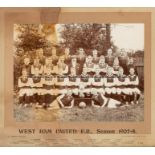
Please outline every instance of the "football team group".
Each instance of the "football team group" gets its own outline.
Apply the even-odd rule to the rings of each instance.
[[[118,56],[115,56],[112,49],[108,49],[106,55],[100,54],[96,49],[92,49],[88,55],[82,47],[78,49],[75,55],[70,54],[70,48],[64,48],[64,54],[58,57],[56,48],[53,48],[50,56],[45,56],[42,48],[39,49],[35,50],[36,54],[33,58],[28,55],[24,55],[22,65],[20,66],[21,70],[20,71],[21,75],[18,79],[18,87],[19,105],[25,107],[29,106],[29,107],[33,106],[37,108],[52,109],[56,106],[60,108],[71,108],[75,106],[82,108],[89,106],[97,108],[105,108],[103,107],[115,108],[123,106],[128,106],[134,104],[138,104],[140,95],[141,93],[138,87],[139,85],[139,80],[134,63],[134,58],[128,56],[126,52],[123,50],[120,51]]]

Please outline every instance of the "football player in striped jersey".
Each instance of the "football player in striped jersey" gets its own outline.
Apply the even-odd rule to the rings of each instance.
[[[39,75],[42,75],[43,73],[43,66],[40,62],[40,59],[37,57],[35,57],[34,60],[33,65],[31,65],[31,71],[32,77],[35,73],[35,69],[38,68]]]
[[[113,68],[109,66],[107,69],[107,73],[104,79],[104,83],[106,88],[105,89],[105,96],[108,97],[116,99],[116,95],[117,97],[116,92],[117,80],[115,75],[113,75]]]
[[[55,67],[52,62],[52,57],[47,57],[45,60],[45,65],[43,67],[43,71],[44,75],[49,74],[49,70],[50,72],[50,74],[55,74],[56,70],[55,72]]]
[[[118,99],[121,101],[122,105],[123,105],[127,104],[128,106],[128,98],[129,92],[127,87],[129,83],[129,81],[127,77],[124,73],[124,71],[123,67],[119,67],[119,71],[117,77],[117,89]]]
[[[85,89],[84,88],[85,93],[90,92],[91,86],[91,79],[89,75],[87,73],[87,68],[85,67],[84,66],[83,71],[80,77],[80,85],[83,85]]]
[[[53,104],[56,99],[55,88],[55,78],[51,73],[51,69],[49,68],[46,69],[46,74],[44,76],[43,87],[44,91],[43,89],[44,99],[44,103],[45,103],[44,107],[45,109],[48,108],[48,109],[52,107],[51,106],[53,107]]]
[[[29,56],[25,56],[23,60],[23,64],[24,63],[21,67],[21,72],[22,74],[22,70],[24,69],[28,70],[27,71],[28,76],[31,76],[31,70],[30,57]]]
[[[44,102],[44,95],[43,86],[44,80],[42,76],[40,75],[40,71],[38,67],[35,67],[33,70],[34,75],[32,77],[32,83],[33,99],[33,103],[36,103],[36,108],[41,108],[43,107],[45,103]]]
[[[69,82],[68,81],[68,76],[62,74],[62,72],[58,72],[60,73],[56,76],[55,81],[55,93],[56,95],[65,94],[67,91],[67,87]]]
[[[67,87],[71,89],[74,94],[77,94],[78,92],[79,87],[80,83],[80,79],[76,74],[76,68],[72,67],[70,70],[71,72],[68,76],[68,82]]]
[[[92,88],[92,89],[96,89],[96,91],[101,93],[105,93],[104,90],[104,80],[103,76],[101,76],[100,72],[100,68],[96,68],[96,74],[91,78]]]
[[[96,65],[92,62],[93,60],[92,56],[90,54],[86,59],[86,61],[83,66],[85,69],[86,67],[87,73],[91,76],[93,76],[95,73]]]
[[[130,100],[131,104],[138,104],[138,102],[140,95],[140,91],[138,87],[139,83],[139,79],[137,75],[135,73],[135,68],[133,67],[131,67],[129,71],[130,73],[128,76],[129,83],[128,86],[129,87],[128,90],[129,88]]]
[[[120,65],[119,66],[119,61],[118,57],[116,57],[114,58],[113,67],[114,70],[113,74],[117,76],[119,71]]]
[[[57,74],[60,75],[58,74],[66,75],[68,72],[68,64],[67,66],[64,62],[65,60],[63,56],[59,57],[59,59],[57,65],[56,67],[55,65],[55,70],[56,74]]]
[[[107,67],[108,67],[107,63],[105,63],[105,58],[102,54],[102,56],[100,56],[98,65],[95,67],[98,68],[100,70],[100,74],[103,76],[105,76],[107,71]]]
[[[21,78],[20,76],[18,80],[19,96],[19,104],[25,106],[25,107],[29,106],[31,102],[32,92],[31,85],[32,87],[32,79],[28,77],[28,73],[26,69],[23,69],[22,72]]]

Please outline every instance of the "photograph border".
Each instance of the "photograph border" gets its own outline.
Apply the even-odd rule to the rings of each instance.
[[[5,44],[5,48],[4,46],[5,51],[4,56],[5,60],[4,67],[5,74],[4,79],[5,79],[4,83],[5,91],[4,90],[5,95],[4,97],[5,101],[4,110],[5,108],[4,114],[5,112],[4,119],[4,126],[10,135],[14,134],[18,134],[17,128],[47,128],[52,127],[52,129],[62,128],[75,128],[79,129],[84,128],[91,128],[94,132],[97,128],[112,129],[117,130],[121,128],[135,129],[137,134],[151,134],[151,11],[132,11],[132,9],[128,9],[128,13],[125,9],[106,9],[102,8],[98,9],[90,10],[83,12],[83,7],[80,11],[80,8],[76,8],[75,12],[71,12],[75,9],[73,8],[67,12],[67,8],[62,8],[60,12],[60,10],[54,11],[54,15],[57,15],[56,18],[52,18],[52,9],[40,9],[28,8],[30,9],[24,8],[20,9],[17,8],[13,9],[6,9],[5,14],[4,22],[5,30],[4,34]],[[13,119],[13,62],[13,24],[18,23],[33,23],[37,24],[42,23],[88,23],[92,22],[97,23],[145,23],[145,38],[144,61],[144,90],[145,88],[144,95],[144,122],[36,122],[38,121],[30,122],[25,122],[21,123],[17,122]]]

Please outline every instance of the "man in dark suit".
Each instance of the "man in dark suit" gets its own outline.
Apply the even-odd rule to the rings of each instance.
[[[69,75],[71,73],[71,69],[74,68],[76,72],[76,75],[80,75],[82,72],[82,68],[78,62],[77,63],[77,58],[74,54],[71,58],[71,63],[67,66],[69,66]]]

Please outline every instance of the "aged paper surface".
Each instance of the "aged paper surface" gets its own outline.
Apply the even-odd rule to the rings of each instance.
[[[154,84],[153,80],[154,76],[153,68],[154,48],[153,42],[154,38],[154,31],[155,23],[154,19],[155,13],[154,9],[146,8],[141,9],[137,8],[133,9],[129,8],[93,8],[89,9],[75,8],[16,8],[12,9],[6,8],[0,9],[0,45],[1,55],[0,59],[1,64],[0,69],[1,73],[0,86],[0,146],[154,146],[155,138],[154,140],[155,120],[154,113],[155,109],[154,102],[153,89]],[[32,108],[38,103],[33,104],[32,107],[27,107],[27,97],[34,96],[34,92],[39,92],[39,97],[42,96],[46,99],[45,95],[49,94],[47,90],[39,89],[34,86],[30,85],[31,89],[28,87],[19,87],[16,91],[16,77],[19,79],[14,72],[18,70],[14,68],[16,61],[14,55],[15,46],[14,42],[15,32],[15,27],[35,24],[36,26],[41,25],[41,27],[51,26],[51,30],[54,25],[61,27],[61,23],[67,26],[71,24],[83,24],[82,27],[86,25],[89,26],[94,23],[99,25],[102,24],[111,24],[115,29],[119,26],[125,26],[130,32],[135,33],[139,36],[144,36],[144,42],[142,41],[144,48],[140,49],[144,52],[143,58],[144,62],[135,67],[143,67],[144,79],[144,87],[142,92],[141,88],[141,99],[143,93],[143,98],[142,103],[131,105],[133,104],[126,104],[118,108],[108,108],[114,103],[121,105],[120,99],[115,102],[108,102],[104,108],[94,109],[92,101],[92,96],[91,98],[87,96],[88,102],[92,106],[88,107],[85,99],[79,102],[79,107],[73,107],[69,109],[63,109],[63,103],[61,99],[67,100],[62,95],[66,93],[70,84],[64,88],[63,85],[54,84],[54,96],[61,97],[60,102],[61,108],[50,110],[42,108],[40,109]],[[105,85],[104,89],[101,89],[99,94],[104,93],[104,101],[120,95],[115,95],[116,86],[107,90]],[[19,105],[15,102],[21,99],[22,94],[26,94],[26,97],[24,95],[24,105]],[[132,102],[131,94],[130,97],[127,92],[126,99],[123,103],[130,101]],[[130,30],[132,24],[138,27],[137,32]],[[78,90],[78,92],[85,91],[87,94],[91,87],[83,89]],[[138,29],[144,26],[143,33],[138,34]],[[55,40],[56,34],[51,37],[46,38],[50,40]],[[124,30],[115,36],[123,36]],[[90,48],[87,52],[97,49],[96,45],[94,48]],[[59,74],[57,67],[55,72],[58,72],[55,76],[56,80]],[[108,91],[111,91],[112,96],[106,96]],[[129,88],[130,83],[126,85],[127,90],[133,90]],[[135,47],[140,42],[138,39],[134,46]],[[87,58],[91,58],[88,53]],[[94,68],[96,73],[98,68]],[[95,90],[99,87],[94,86]],[[100,54],[100,56],[105,56],[104,54]],[[70,64],[65,63],[68,67]],[[125,41],[124,45],[128,45]],[[47,54],[49,54],[49,50],[47,50]],[[109,71],[111,68],[109,63],[109,65]],[[105,75],[103,79],[107,79]],[[117,37],[115,41],[119,40]],[[35,57],[33,60],[37,61]],[[83,75],[81,72],[79,76]],[[45,104],[42,102],[41,106]],[[41,102],[40,98],[38,102]],[[114,47],[112,49],[114,52]]]

